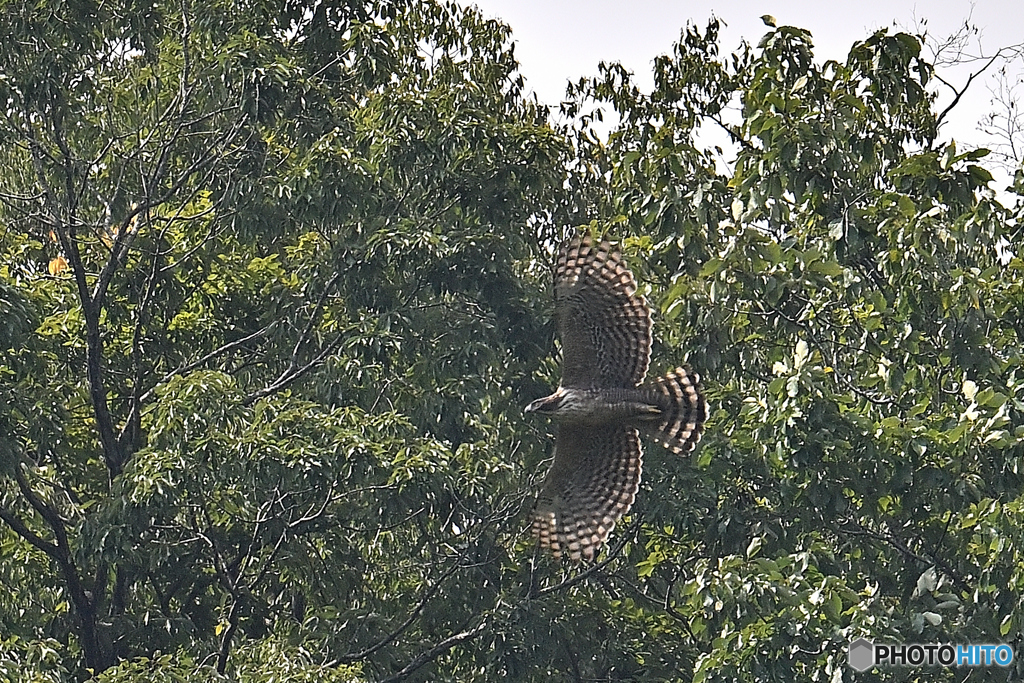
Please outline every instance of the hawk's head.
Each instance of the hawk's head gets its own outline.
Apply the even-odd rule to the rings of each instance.
[[[544,415],[555,415],[559,413],[565,404],[567,396],[560,387],[554,394],[535,400],[525,407],[525,413],[536,413]]]

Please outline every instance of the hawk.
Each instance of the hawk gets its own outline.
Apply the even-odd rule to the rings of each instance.
[[[708,408],[698,386],[699,376],[686,365],[648,383],[643,383],[649,364],[652,336],[651,312],[645,300],[636,293],[636,283],[619,252],[606,242],[595,243],[588,235],[568,241],[561,247],[554,276],[555,312],[562,349],[562,379],[555,393],[528,404],[525,412],[552,416],[557,423],[554,457],[533,512],[532,527],[542,546],[551,550],[556,558],[564,553],[574,560],[592,560],[619,519],[630,510],[639,486],[642,468],[641,432],[677,454],[691,451],[700,439]]]

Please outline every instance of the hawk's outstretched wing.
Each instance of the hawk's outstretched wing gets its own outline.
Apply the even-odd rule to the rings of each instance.
[[[533,528],[542,546],[550,549],[557,558],[564,553],[574,560],[592,560],[615,525],[632,505],[639,486],[642,467],[642,451],[636,428],[625,424],[589,425],[563,423],[558,426],[553,462],[533,512]]]
[[[707,415],[707,404],[699,388],[699,376],[688,367],[680,367],[648,384],[642,384],[648,368],[652,334],[651,313],[643,297],[637,295],[635,280],[618,252],[605,242],[595,244],[589,236],[570,240],[560,251],[555,274],[556,313],[562,348],[563,375],[560,387],[550,396],[531,402],[526,411],[550,415],[558,421],[554,458],[533,513],[533,529],[542,546],[574,560],[592,560],[618,521],[629,511],[638,489],[642,470],[642,454],[638,430],[651,434],[659,443],[678,453],[689,453],[699,441]]]
[[[595,244],[588,236],[570,241],[561,248],[555,274],[555,292],[556,314],[563,355],[562,386],[586,388],[617,387],[635,387],[642,382],[648,368],[651,347],[652,327],[650,311],[644,299],[636,294],[636,285],[632,274],[622,261],[621,255],[606,242]]]

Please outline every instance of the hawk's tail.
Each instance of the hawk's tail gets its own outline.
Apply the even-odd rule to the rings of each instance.
[[[686,453],[691,451],[700,440],[708,411],[706,400],[699,390],[699,375],[687,366],[676,369],[646,385],[655,393],[657,404],[662,412],[659,418],[650,424],[650,434],[658,443],[677,453]]]

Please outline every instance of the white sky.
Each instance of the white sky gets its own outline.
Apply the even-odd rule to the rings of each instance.
[[[811,31],[818,60],[844,59],[853,43],[879,28],[895,25],[916,34],[924,18],[929,36],[944,39],[967,20],[980,30],[970,50],[988,55],[1005,46],[1024,43],[1024,2],[1020,0],[932,0],[928,2],[909,0],[859,0],[855,2],[820,0],[741,0],[712,2],[705,0],[465,0],[480,7],[486,17],[499,18],[511,26],[517,56],[528,85],[545,104],[555,105],[564,97],[566,82],[597,73],[597,63],[618,61],[632,71],[639,86],[648,91],[652,86],[651,67],[655,56],[668,53],[688,20],[703,29],[712,14],[725,22],[720,43],[723,55],[732,52],[744,38],[754,46],[768,29],[759,18],[765,13],[774,16],[778,25],[794,25]],[[990,109],[989,79],[974,83],[939,136],[974,145],[987,143],[975,126]],[[969,72],[961,71],[947,74],[958,86],[965,82]],[[1024,73],[1024,61],[1016,60],[1011,71],[1019,79]],[[1024,86],[1017,97],[1024,101]]]

